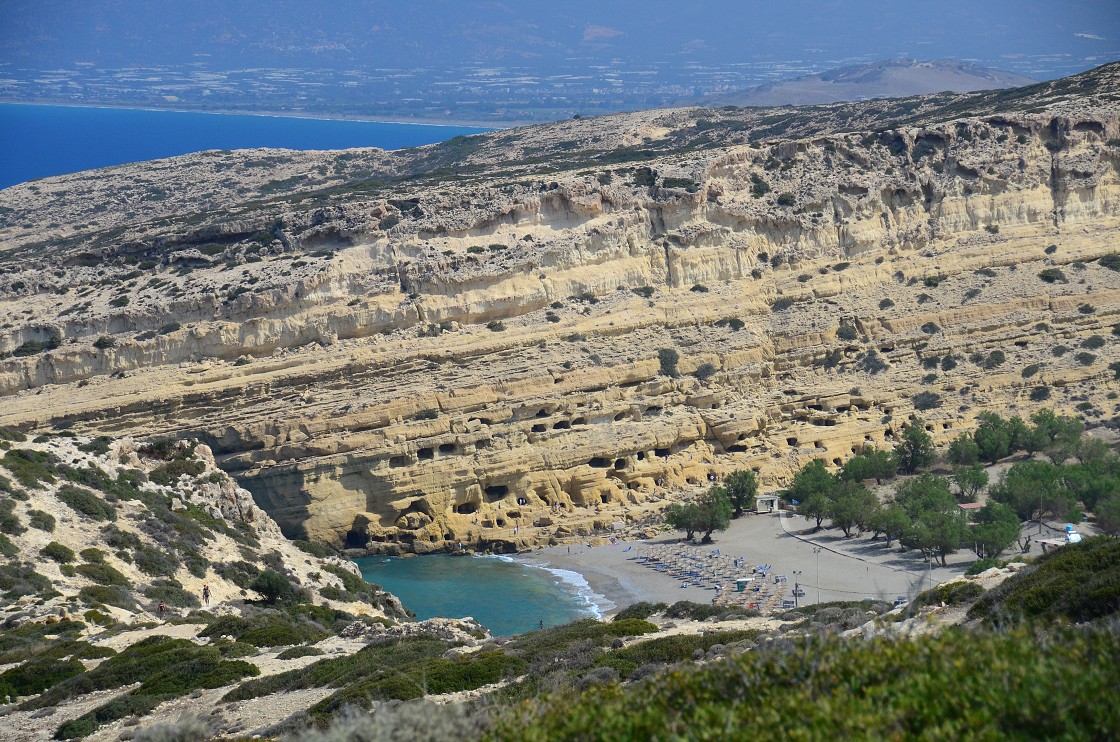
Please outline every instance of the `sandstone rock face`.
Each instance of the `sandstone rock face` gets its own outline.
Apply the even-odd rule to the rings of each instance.
[[[1120,216],[1120,119],[1113,68],[1103,68],[1090,95],[1061,96],[1047,83],[1016,110],[995,109],[995,98],[919,99],[911,108],[943,112],[877,133],[867,104],[827,108],[815,130],[793,114],[786,130],[805,136],[751,140],[769,131],[765,112],[646,112],[489,135],[409,153],[279,153],[275,164],[251,166],[262,154],[202,155],[102,172],[96,198],[115,205],[60,224],[60,202],[94,175],[69,176],[0,192],[7,227],[0,234],[0,352],[0,424],[199,437],[288,534],[388,552],[442,550],[462,543],[505,551],[590,535],[620,520],[637,527],[669,500],[738,468],[755,468],[771,490],[811,458],[837,464],[864,446],[889,446],[915,413],[942,443],[984,410],[1027,415],[1042,403],[1104,422],[1114,415],[1120,273],[1097,261],[1116,250]],[[214,177],[223,167],[245,176],[240,190],[208,185],[192,210],[182,196],[145,204],[146,188],[189,195],[193,179]],[[675,369],[658,361],[662,348],[677,352]],[[269,186],[284,198],[248,200]]]

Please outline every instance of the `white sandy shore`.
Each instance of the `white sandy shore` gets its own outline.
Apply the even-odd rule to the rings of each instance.
[[[842,539],[836,531],[811,532],[811,524],[795,516],[782,519],[775,515],[747,515],[733,522],[728,531],[716,535],[714,544],[699,546],[686,545],[674,534],[646,541],[625,541],[593,547],[584,544],[550,547],[522,556],[526,561],[580,573],[598,596],[605,615],[640,601],[675,603],[679,599],[708,604],[717,593],[709,587],[682,587],[682,581],[641,562],[637,557],[656,551],[670,551],[703,559],[717,550],[722,555],[742,559],[741,575],[749,576],[756,565],[772,565],[771,575],[786,575],[785,596],[791,599],[795,581],[806,591],[800,603],[871,598],[891,601],[898,595],[911,596],[933,584],[960,576],[972,559],[966,551],[950,557],[948,568],[930,567],[919,552],[900,552],[897,543],[887,550],[882,539],[872,541],[866,538]],[[720,580],[724,587],[722,600],[733,599],[733,582]]]

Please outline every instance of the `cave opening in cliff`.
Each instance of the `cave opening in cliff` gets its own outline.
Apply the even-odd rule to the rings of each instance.
[[[509,490],[508,486],[504,485],[489,485],[484,490],[488,499],[498,499],[504,497],[508,494]]]
[[[455,513],[462,515],[470,515],[476,513],[478,509],[478,504],[474,502],[466,502],[460,504],[455,507]]]
[[[455,444],[451,443],[441,444],[438,448],[439,454],[450,454],[455,453],[456,449]]]
[[[611,462],[607,458],[601,457],[593,457],[588,463],[590,467],[597,468],[610,468]]]
[[[434,449],[430,447],[426,447],[418,450],[417,455],[420,460],[430,460],[434,459]]]

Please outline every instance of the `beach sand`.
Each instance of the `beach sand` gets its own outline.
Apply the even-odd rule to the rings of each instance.
[[[727,532],[715,534],[713,544],[694,546],[681,541],[678,533],[649,540],[631,540],[591,547],[585,543],[551,547],[520,555],[525,561],[581,574],[593,592],[602,597],[601,610],[606,616],[639,601],[672,603],[681,600],[710,604],[717,591],[709,587],[682,587],[682,581],[644,564],[637,557],[652,551],[669,551],[699,558],[699,564],[712,552],[743,559],[741,575],[748,578],[756,565],[772,565],[771,576],[786,575],[785,596],[790,599],[796,582],[806,593],[798,599],[800,604],[869,598],[891,602],[899,595],[911,597],[935,584],[961,576],[974,557],[966,551],[950,556],[948,568],[931,567],[918,552],[900,552],[897,543],[888,549],[881,538],[873,541],[865,537],[844,539],[834,529],[812,533],[812,524],[796,516],[781,518],[779,514],[749,515],[734,520]],[[726,597],[733,588],[730,580],[724,584]]]

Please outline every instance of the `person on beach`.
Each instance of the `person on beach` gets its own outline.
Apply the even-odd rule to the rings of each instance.
[[[157,607],[157,615],[160,620],[163,620],[163,615],[166,609],[166,603],[161,599]]]
[[[211,592],[207,584],[204,584],[202,592],[203,601],[206,606],[209,606]]]

